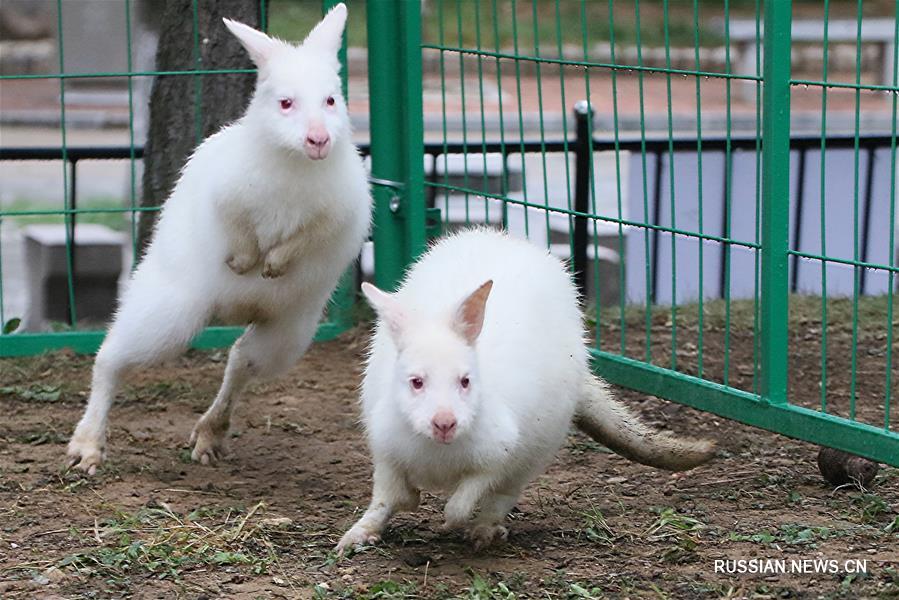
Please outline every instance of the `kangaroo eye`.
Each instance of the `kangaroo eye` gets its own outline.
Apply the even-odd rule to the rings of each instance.
[[[326,104],[329,106],[334,106],[336,101],[335,102],[335,98],[333,96],[329,96],[326,100]]]
[[[287,111],[291,109],[293,105],[293,100],[289,98],[283,98],[279,100],[280,107],[282,111]]]
[[[470,380],[468,376],[463,376],[460,380],[460,386],[464,389],[468,389],[470,385]]]
[[[409,381],[411,387],[415,390],[421,390],[424,386],[424,380],[420,377],[411,377]]]

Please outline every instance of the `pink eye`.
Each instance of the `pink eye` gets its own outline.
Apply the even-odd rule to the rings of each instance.
[[[287,111],[291,109],[293,105],[293,100],[288,98],[283,98],[279,100],[280,107],[282,111]]]
[[[409,381],[411,387],[415,390],[421,390],[424,385],[424,380],[420,377],[412,377]]]
[[[333,96],[329,96],[326,100],[326,104],[329,106],[334,106],[336,101],[335,102],[335,98]]]
[[[468,389],[470,385],[470,380],[468,376],[465,376],[460,379],[460,386],[464,389]]]

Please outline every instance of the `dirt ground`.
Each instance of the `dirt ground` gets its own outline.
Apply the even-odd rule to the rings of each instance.
[[[130,382],[112,412],[108,464],[90,480],[63,469],[64,444],[83,407],[89,387],[90,358],[63,352],[0,363],[0,598],[441,598],[899,598],[899,469],[883,467],[870,489],[831,489],[818,474],[815,447],[624,390],[620,395],[654,426],[719,440],[718,459],[680,477],[628,462],[576,432],[546,474],[530,485],[513,513],[509,542],[475,553],[458,533],[440,532],[442,499],[427,495],[420,511],[395,518],[383,542],[339,562],[331,549],[369,500],[371,467],[357,419],[356,392],[366,333],[362,327],[332,342],[316,344],[300,364],[281,381],[253,386],[235,415],[229,460],[214,467],[191,464],[186,442],[194,422],[212,399],[223,371],[225,352],[194,352],[165,367],[145,372]],[[715,573],[715,560],[786,559],[787,573],[742,574]],[[792,366],[805,379],[819,368],[818,346],[796,343]],[[814,406],[819,393],[810,381],[795,384],[794,394]],[[832,369],[829,385],[846,387],[847,370]],[[720,369],[721,351],[706,351],[706,369]],[[847,338],[835,334],[829,343],[836,357]],[[805,559],[834,560],[817,573],[813,562],[792,564]],[[866,561],[866,573],[855,573],[847,561]]]

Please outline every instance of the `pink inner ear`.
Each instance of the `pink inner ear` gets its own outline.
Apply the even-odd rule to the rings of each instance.
[[[464,300],[458,311],[454,324],[455,329],[469,344],[473,344],[482,330],[486,307],[486,303],[493,285],[493,280],[488,280]]]

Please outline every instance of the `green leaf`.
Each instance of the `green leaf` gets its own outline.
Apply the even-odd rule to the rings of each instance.
[[[15,317],[10,319],[3,324],[2,330],[2,334],[5,335],[10,334],[17,330],[21,323],[21,318]]]
[[[61,389],[57,386],[35,385],[27,388],[23,386],[12,386],[0,387],[0,394],[7,395],[17,395],[21,400],[28,401],[51,402],[58,401],[61,395]]]

